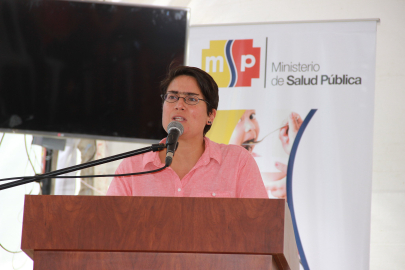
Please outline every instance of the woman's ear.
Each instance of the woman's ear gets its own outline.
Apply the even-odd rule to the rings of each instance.
[[[207,121],[208,125],[212,125],[213,122],[216,116],[217,111],[215,110],[217,109],[212,109],[212,110],[208,116],[208,120]]]

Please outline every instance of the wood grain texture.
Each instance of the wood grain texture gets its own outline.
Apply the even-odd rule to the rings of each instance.
[[[92,196],[32,196],[26,195],[25,202],[22,239],[21,247],[29,256],[33,250],[88,251],[165,252],[224,253],[274,255],[277,262],[285,262],[285,235],[284,226],[285,204],[284,200],[258,199],[210,198],[123,197],[109,196],[104,197]],[[286,269],[284,263],[280,263],[281,269]]]
[[[244,270],[248,269],[267,270],[279,270],[275,264],[271,255],[254,255],[232,254],[212,254],[190,253],[142,253],[120,252],[72,252],[50,251],[35,251],[35,257],[34,270],[52,270],[56,269],[61,270],[81,269],[82,270],[113,270],[117,269],[124,270],[128,269],[159,270],[175,269],[178,270],[206,270],[210,269],[227,270]]]
[[[284,263],[284,267],[287,268],[288,266],[292,269],[299,269],[299,255],[296,243],[296,241],[294,233],[289,233],[293,231],[293,227],[292,220],[290,212],[288,205],[287,204],[285,208],[284,229],[284,251],[283,253],[285,254],[284,258],[280,258],[282,261],[285,257],[286,262]]]

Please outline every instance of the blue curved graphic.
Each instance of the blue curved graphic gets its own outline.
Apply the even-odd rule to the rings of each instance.
[[[225,51],[228,64],[230,69],[231,75],[231,79],[230,83],[228,87],[234,87],[234,86],[236,83],[236,77],[237,75],[235,65],[232,56],[231,48],[234,41],[232,40],[228,40],[227,44],[226,42],[226,47]]]
[[[295,216],[293,201],[292,191],[293,171],[294,164],[295,158],[299,143],[304,132],[309,122],[315,113],[316,113],[317,109],[311,109],[310,111],[304,120],[297,134],[293,144],[289,158],[287,170],[286,182],[287,196],[287,201],[291,214],[292,221],[295,235],[297,246],[299,253],[302,266],[306,270],[310,270],[303,248],[299,234]]]

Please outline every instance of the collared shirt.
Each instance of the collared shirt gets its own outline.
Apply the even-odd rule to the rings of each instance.
[[[218,144],[205,137],[205,151],[192,169],[180,180],[179,176],[169,167],[159,172],[135,176],[117,177],[114,178],[108,190],[107,195],[140,196],[192,197],[226,197],[249,198],[268,198],[257,164],[251,154],[241,146]],[[158,169],[164,166],[159,157],[159,152],[150,152],[144,154],[124,159],[117,169],[116,174],[146,171]]]

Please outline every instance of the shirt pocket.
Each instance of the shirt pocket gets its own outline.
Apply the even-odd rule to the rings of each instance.
[[[230,192],[199,192],[201,193],[194,194],[190,197],[207,197],[216,198],[214,197],[223,198],[234,198],[235,196]]]

